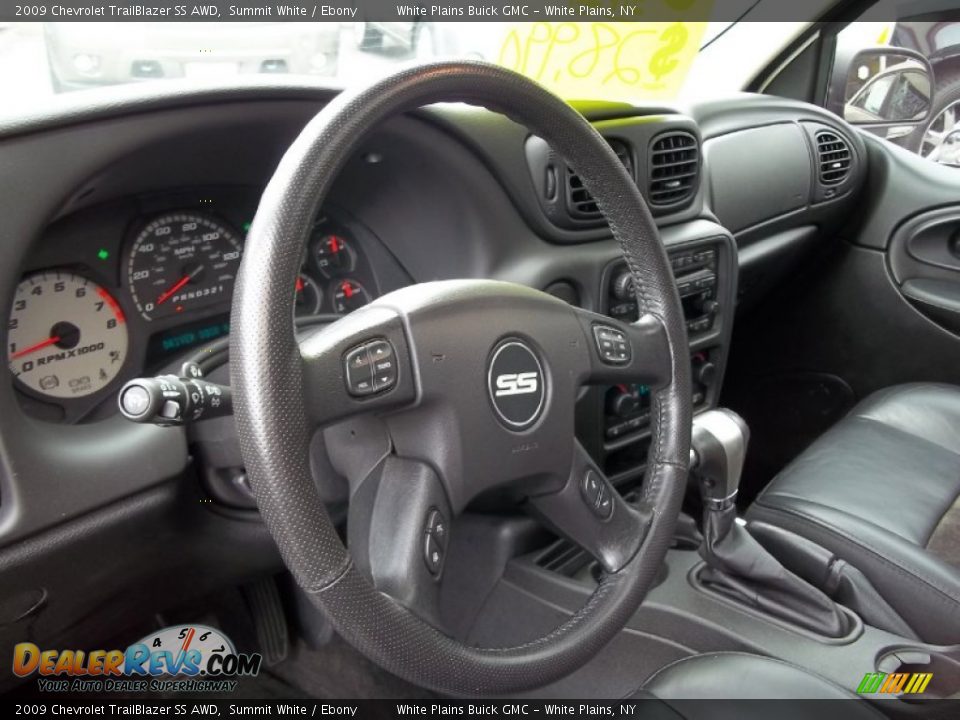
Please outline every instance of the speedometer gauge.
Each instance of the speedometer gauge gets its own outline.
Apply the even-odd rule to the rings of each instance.
[[[237,234],[212,217],[196,213],[173,213],[156,218],[147,225],[134,240],[128,263],[128,282],[135,305],[144,319],[151,320],[230,301],[241,258],[242,246]]]
[[[123,313],[112,296],[103,288],[86,279],[68,272],[49,271],[25,278],[17,288],[9,323],[7,355],[10,369],[16,378],[26,386],[39,394],[57,398],[77,398],[89,395],[103,388],[116,377],[123,365],[128,350],[128,333]]]

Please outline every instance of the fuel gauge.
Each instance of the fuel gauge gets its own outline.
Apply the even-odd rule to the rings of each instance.
[[[352,246],[342,235],[334,233],[324,233],[316,240],[313,250],[318,269],[327,278],[337,277],[352,272],[356,263],[356,254]]]
[[[366,289],[357,281],[350,279],[342,279],[333,285],[331,290],[333,310],[339,314],[347,314],[369,303],[371,298]]]

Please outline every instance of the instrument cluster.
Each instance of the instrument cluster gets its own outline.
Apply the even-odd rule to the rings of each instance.
[[[122,237],[109,243],[103,234],[121,229],[109,211],[101,218],[94,213],[87,228],[79,217],[44,241],[17,288],[9,314],[7,360],[14,384],[27,411],[46,420],[78,422],[113,412],[112,397],[124,380],[165,367],[187,352],[228,334],[230,305],[253,210],[241,215],[236,202],[223,210],[188,205],[136,214],[123,225]],[[325,214],[317,219],[304,250],[303,268],[293,289],[295,318],[330,320],[364,306],[381,292],[364,243],[351,222]]]

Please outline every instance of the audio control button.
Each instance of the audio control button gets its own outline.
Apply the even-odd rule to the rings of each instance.
[[[629,363],[631,358],[631,350],[629,342],[625,334],[621,331],[613,327],[602,325],[594,325],[593,330],[597,350],[603,362],[613,365],[623,365]]]

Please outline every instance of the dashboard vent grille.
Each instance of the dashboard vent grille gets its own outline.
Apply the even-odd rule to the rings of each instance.
[[[654,206],[672,205],[688,199],[692,196],[697,184],[700,166],[698,141],[692,134],[685,132],[669,132],[658,136],[652,143],[650,154],[649,201]]]
[[[598,220],[602,218],[602,214],[596,202],[587,190],[580,178],[572,169],[568,169],[567,178],[567,192],[568,210],[571,217],[578,220]],[[624,142],[617,140],[608,140],[609,144],[625,167],[631,178],[635,178],[633,162],[629,147]]]
[[[828,131],[821,131],[816,134],[817,151],[819,160],[819,177],[822,184],[829,186],[839,184],[848,177],[851,168],[852,156],[848,143],[836,133]]]

